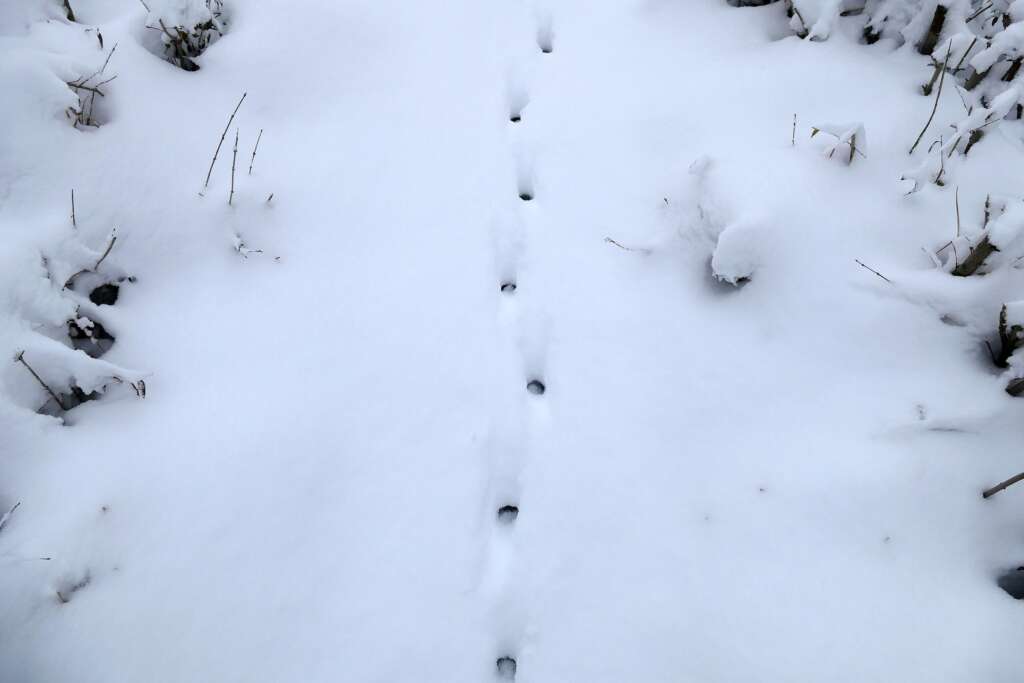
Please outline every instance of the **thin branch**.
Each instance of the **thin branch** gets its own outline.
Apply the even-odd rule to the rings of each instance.
[[[231,206],[233,198],[235,186],[235,176],[239,136],[239,132],[236,127],[236,134],[233,152],[231,175],[231,184],[229,198],[229,206]]]
[[[909,154],[913,154],[931,123],[936,113],[943,86],[948,61],[950,56],[952,40],[950,40],[946,56],[944,60],[935,99],[931,113],[924,127],[918,136],[916,140],[910,149]]]
[[[204,184],[203,193],[207,189],[210,178],[221,147],[232,122],[247,94],[244,92],[230,117],[219,141],[212,159]]]
[[[635,252],[646,254],[650,254],[652,250],[644,248],[634,248],[625,246],[610,237],[605,237],[604,241],[626,251]]]
[[[955,197],[956,219],[956,237],[959,237],[961,233],[961,227],[960,210],[958,196],[958,185],[955,188]]]
[[[254,146],[252,153],[250,165],[248,171],[248,175],[251,175],[255,158],[262,135],[263,129],[260,129],[257,140]]]
[[[14,360],[21,363],[32,375],[37,381],[50,395],[61,409],[66,411],[68,409],[57,395],[24,359],[24,351],[19,351]]]
[[[108,256],[117,240],[116,229],[115,227],[111,232],[109,241],[105,250],[94,266],[93,271],[96,271],[104,260]]]
[[[151,10],[144,0],[140,0],[140,2],[147,11],[147,12],[151,12]]]
[[[993,4],[994,3],[990,2],[988,4],[982,7],[966,19],[965,23],[972,21],[979,16],[984,12],[992,8]]]
[[[72,187],[71,192],[71,217],[74,228],[77,228],[76,216],[75,205],[74,193],[74,189]]]
[[[21,504],[21,500],[12,506],[0,519],[0,531],[2,531],[8,523],[13,514],[18,508]]]
[[[101,68],[88,77],[76,82],[80,85],[84,85],[94,78],[102,74],[107,67],[118,45],[116,42],[108,54]]]
[[[871,272],[885,281],[890,284],[894,284],[890,279],[883,275],[879,272],[868,266],[859,260],[858,259],[854,259],[857,264]]]
[[[791,146],[795,146],[795,140],[797,124],[797,114],[794,113],[793,118],[791,138]]]
[[[986,499],[1002,491],[1016,483],[1024,480],[1024,472],[1022,472],[982,492],[982,497]]]

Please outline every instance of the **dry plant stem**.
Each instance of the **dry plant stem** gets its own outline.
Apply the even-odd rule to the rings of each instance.
[[[99,267],[111,251],[117,239],[116,228],[111,234],[111,237],[105,250],[94,266],[93,271],[98,270]]]
[[[209,168],[204,184],[203,193],[207,189],[210,178],[221,147],[232,122],[247,94],[244,92],[230,117],[218,143]]]
[[[623,250],[632,252],[636,252],[645,254],[649,254],[651,250],[642,248],[633,248],[625,246],[613,239],[609,237],[605,237],[605,242],[613,245]]]
[[[855,262],[862,267],[873,273],[885,281],[890,284],[894,284],[891,280],[874,269],[868,266],[859,260],[855,258]]]
[[[982,497],[986,499],[1002,491],[1016,483],[1024,480],[1024,473],[1020,473],[986,490],[982,493]]]
[[[955,188],[955,198],[956,220],[956,237],[959,237],[961,232],[961,226],[960,211],[958,195],[958,185]]]
[[[950,42],[942,67],[942,73],[941,73],[932,111],[924,127],[910,149],[908,154],[913,154],[934,118],[940,99],[944,81],[946,69],[950,55],[952,39]]]
[[[795,147],[795,140],[797,124],[797,116],[794,112],[793,119],[791,137],[791,146]]]
[[[77,228],[76,216],[75,205],[74,192],[74,188],[71,191],[71,216],[73,227]]]
[[[251,175],[254,163],[255,158],[262,135],[263,129],[260,129],[258,135],[257,140],[254,146],[248,171],[248,175]]]
[[[234,190],[236,165],[239,139],[239,132],[236,128],[236,136],[234,145],[231,176],[231,184],[229,198],[229,206],[232,205]]]
[[[2,531],[9,521],[14,513],[18,508],[21,504],[20,500],[12,506],[4,515],[0,516],[0,531]]]
[[[24,358],[24,350],[16,354],[15,361],[20,362],[32,375],[37,381],[50,395],[61,409],[66,411],[67,408],[58,396],[42,379],[27,362]]]

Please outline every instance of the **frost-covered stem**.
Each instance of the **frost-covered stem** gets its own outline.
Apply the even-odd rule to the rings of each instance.
[[[1002,491],[1016,483],[1024,480],[1024,473],[1020,473],[982,492],[982,497],[986,499]]]
[[[251,175],[255,158],[262,135],[263,129],[260,129],[252,154],[250,164],[248,171],[248,175]]]
[[[231,184],[229,198],[229,206],[232,205],[235,183],[235,176],[239,136],[239,132],[236,127],[236,135],[233,152],[233,156],[231,174]]]
[[[943,86],[946,69],[950,55],[952,40],[950,40],[950,44],[947,50],[946,56],[944,60],[935,99],[931,113],[924,127],[918,136],[915,142],[910,149],[909,154],[913,154],[931,123],[936,113]]]
[[[221,147],[232,122],[247,94],[244,92],[230,117],[216,148],[204,183],[203,192],[207,189],[210,178]]]
[[[32,375],[37,381],[50,395],[62,410],[67,410],[67,408],[58,396],[45,382],[24,359],[24,351],[20,351],[15,357],[15,361],[21,363]]]

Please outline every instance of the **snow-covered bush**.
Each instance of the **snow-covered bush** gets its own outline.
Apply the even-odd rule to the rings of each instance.
[[[922,148],[932,152],[938,146],[940,158],[958,152],[965,155],[996,125],[1004,119],[1020,119],[1024,111],[1021,98],[1024,93],[1015,81],[1024,60],[1024,3],[1017,0],[728,0],[734,6],[751,6],[782,2],[790,19],[790,28],[796,35],[814,40],[827,40],[840,20],[856,22],[864,42],[870,44],[885,39],[899,45],[907,45],[930,58],[933,71],[930,79],[922,88],[923,94],[930,96],[938,83],[939,94],[947,77],[958,90],[966,111],[962,119],[954,123],[952,135],[926,139]],[[930,157],[904,176],[915,181],[912,192],[931,182],[941,183],[942,168]],[[911,150],[915,151],[932,122],[931,117]]]
[[[811,132],[812,139],[819,134],[823,134],[830,139],[824,151],[826,157],[832,159],[837,151],[841,152],[840,157],[847,165],[852,164],[856,157],[866,158],[867,138],[863,123],[849,123],[847,124],[826,124],[812,127]]]
[[[200,67],[195,61],[210,45],[223,35],[226,29],[226,19],[223,0],[150,0],[149,9],[146,24],[146,28],[159,32],[162,46],[163,55],[167,61],[186,71],[197,71]]]

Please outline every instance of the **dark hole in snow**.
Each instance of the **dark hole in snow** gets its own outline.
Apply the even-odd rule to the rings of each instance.
[[[74,349],[83,351],[91,357],[98,358],[105,354],[113,345],[116,339],[98,322],[80,318],[85,326],[80,325],[76,319],[70,319],[68,323],[68,335]]]
[[[517,287],[516,283],[510,282],[506,282],[501,284],[500,291],[504,293],[512,293],[516,291]]]
[[[61,405],[51,398],[37,411],[41,414],[58,417],[84,403],[100,398],[100,393],[95,391],[87,393],[79,387],[75,386],[71,386],[68,391],[71,393],[58,391]]]
[[[519,508],[513,505],[506,505],[499,508],[498,513],[497,511],[498,520],[506,523],[510,523],[518,518]]]
[[[998,586],[1015,599],[1024,599],[1024,565],[1004,572],[997,580]]]
[[[510,116],[510,121],[514,123],[517,123],[521,121],[521,115],[517,114],[514,114]]]
[[[504,656],[496,659],[496,665],[498,673],[500,677],[509,680],[513,680],[516,674],[517,664],[514,658],[508,656]]]
[[[551,45],[541,45],[541,49],[542,53],[547,54],[548,54],[552,53],[553,49]]]
[[[112,283],[106,283],[95,288],[90,292],[89,297],[90,301],[97,305],[114,305],[118,299],[119,291],[119,285]]]
[[[546,389],[544,384],[538,380],[531,380],[527,385],[527,390],[531,393],[537,395],[541,395],[545,393]]]
[[[519,198],[524,201],[530,201],[533,199],[533,195],[531,193],[527,192],[522,192],[519,194]]]

